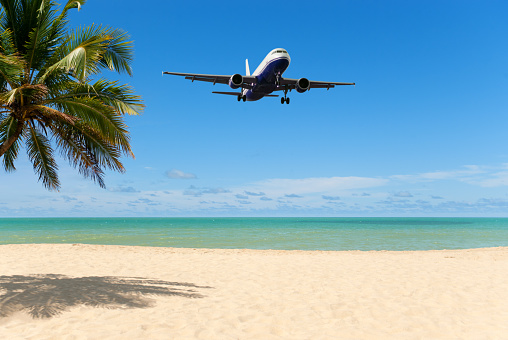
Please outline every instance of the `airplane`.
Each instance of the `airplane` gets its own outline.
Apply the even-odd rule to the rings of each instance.
[[[272,92],[277,91],[284,91],[284,97],[281,97],[281,104],[289,104],[291,99],[287,97],[287,92],[295,89],[297,92],[302,93],[313,88],[324,88],[328,89],[333,88],[338,85],[355,85],[355,83],[313,81],[303,78],[296,79],[284,78],[281,76],[289,66],[291,59],[287,51],[282,48],[276,48],[268,53],[268,54],[261,63],[251,75],[249,67],[248,59],[246,59],[246,75],[235,74],[231,75],[198,74],[190,73],[163,72],[163,74],[182,76],[191,81],[200,81],[209,82],[229,85],[233,89],[240,89],[240,92],[224,92],[214,91],[211,93],[237,96],[237,101],[256,101],[264,97],[278,97],[278,95],[273,95]]]

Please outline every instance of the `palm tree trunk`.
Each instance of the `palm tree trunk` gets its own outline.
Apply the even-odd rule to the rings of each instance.
[[[0,145],[0,157],[2,157],[5,152],[11,147],[14,142],[18,139],[22,132],[23,128],[23,122],[18,122],[14,133],[4,141],[4,143]]]

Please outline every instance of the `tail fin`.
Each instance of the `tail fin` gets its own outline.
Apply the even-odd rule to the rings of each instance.
[[[251,75],[250,72],[248,61],[248,59],[246,59],[246,76],[250,76]]]

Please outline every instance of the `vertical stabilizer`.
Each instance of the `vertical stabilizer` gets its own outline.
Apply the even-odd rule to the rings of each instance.
[[[246,76],[250,76],[251,75],[250,72],[248,61],[248,59],[246,59]]]

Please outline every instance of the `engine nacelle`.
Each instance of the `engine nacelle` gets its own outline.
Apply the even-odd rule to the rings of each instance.
[[[302,93],[306,91],[310,88],[310,81],[306,78],[301,78],[297,80],[296,85],[296,90],[297,92]]]
[[[239,74],[234,74],[229,80],[229,85],[232,89],[236,89],[240,87],[243,83],[243,77]]]

